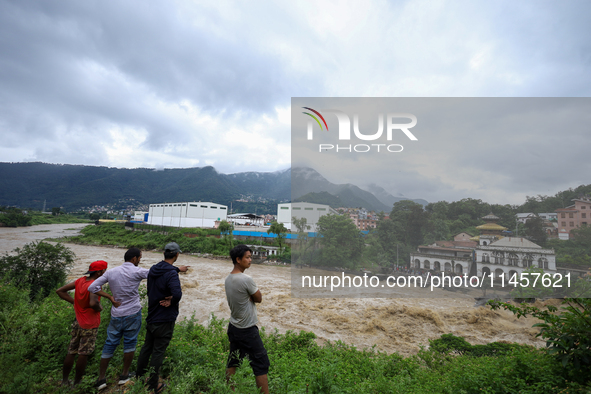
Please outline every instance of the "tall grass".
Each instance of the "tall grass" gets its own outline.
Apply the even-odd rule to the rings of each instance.
[[[30,212],[29,214],[31,217],[31,225],[50,224],[75,223],[90,223],[90,220],[66,214],[58,215],[55,216],[41,213],[39,212]]]
[[[421,349],[416,356],[407,357],[379,352],[377,348],[360,350],[340,342],[317,345],[314,334],[309,332],[288,332],[284,334],[260,330],[270,359],[269,384],[272,393],[512,393],[583,393],[590,388],[567,380],[561,365],[543,351],[524,345],[505,346],[505,351],[491,355],[458,355],[435,349]],[[57,386],[61,379],[61,368],[69,340],[69,327],[74,318],[73,307],[53,294],[44,299],[31,302],[26,291],[19,290],[10,283],[3,283],[0,288],[0,393],[49,393],[72,392]],[[212,316],[206,327],[191,319],[178,322],[161,373],[168,385],[168,393],[233,393],[225,381],[225,364],[229,348],[226,332],[227,322]],[[106,330],[110,317],[110,310],[107,306],[103,312],[96,349],[89,361],[84,379],[77,392],[93,392],[92,386],[97,377],[101,351],[106,337]],[[246,362],[234,377],[236,393],[256,393],[252,372]],[[122,350],[119,346],[107,372],[107,377],[111,387],[106,392],[120,392],[113,389],[122,364]],[[135,380],[130,386],[126,386],[126,393],[147,393],[146,389]],[[146,330],[142,328],[139,337],[138,350],[144,340]]]
[[[81,230],[81,235],[69,237],[60,240],[90,245],[112,245],[126,248],[137,247],[143,250],[162,250],[165,245],[170,242],[177,242],[184,253],[195,253],[210,254],[220,256],[228,256],[231,248],[237,244],[248,242],[235,240],[230,237],[220,237],[220,231],[213,229],[185,228],[162,227],[146,225],[140,225],[136,228],[125,227],[124,223],[104,223],[96,226],[88,226]]]
[[[66,238],[69,241],[83,244],[96,245],[113,245],[126,248],[137,247],[143,250],[162,250],[165,245],[170,242],[177,242],[181,248],[185,253],[204,253],[216,255],[228,255],[230,250],[237,242],[231,239],[223,239],[212,237],[212,230],[167,228],[159,231],[150,231],[152,228],[142,228],[135,230],[128,229],[121,223],[108,223],[95,226],[88,226],[81,230],[81,235]],[[187,237],[185,234],[195,234],[199,236],[193,238]]]

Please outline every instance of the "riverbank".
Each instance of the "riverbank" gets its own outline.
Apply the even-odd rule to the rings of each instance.
[[[273,393],[436,393],[477,392],[506,393],[585,393],[586,388],[572,381],[582,378],[569,373],[557,360],[539,348],[545,343],[535,338],[534,319],[517,319],[507,311],[493,311],[486,307],[474,307],[471,299],[340,299],[336,298],[306,299],[290,297],[291,269],[284,266],[253,265],[248,271],[263,292],[263,303],[258,306],[262,337],[270,357],[269,384]],[[237,389],[234,393],[225,382],[224,367],[229,347],[226,332],[228,314],[223,283],[232,267],[230,260],[214,260],[183,254],[178,263],[192,267],[180,276],[183,292],[179,318],[161,373],[171,392],[184,393],[213,392],[230,394],[255,392],[251,368],[241,368],[235,376]],[[52,293],[47,298],[31,303],[26,293],[6,284],[0,287],[0,353],[0,393],[59,393],[72,390],[58,388],[62,363],[69,337],[69,326],[74,316],[72,308]],[[50,225],[24,229],[0,229],[0,251],[8,251],[32,241],[76,234],[81,227]],[[77,255],[69,276],[70,280],[81,277],[93,260],[108,260],[110,269],[123,263],[124,248],[73,244],[65,244]],[[106,393],[147,393],[135,380],[122,387],[115,385],[123,357],[119,348],[106,375],[109,383]],[[92,392],[100,359],[96,350],[88,364],[86,377],[76,393]],[[102,314],[97,347],[104,343],[110,315],[108,304]],[[162,259],[161,252],[144,251],[141,266],[149,267]],[[139,347],[143,343],[145,332],[143,327],[137,340]]]
[[[291,330],[302,330],[315,332],[319,344],[340,340],[361,349],[375,346],[378,350],[390,353],[397,352],[404,355],[417,354],[420,345],[428,345],[428,341],[447,333],[465,337],[471,344],[483,344],[495,341],[507,341],[542,347],[545,343],[534,336],[539,332],[531,326],[539,321],[535,319],[517,319],[508,311],[492,311],[487,307],[475,307],[472,299],[445,300],[441,299],[393,299],[353,298],[303,299],[290,297],[291,272],[289,267],[281,266],[253,265],[248,272],[255,280],[263,294],[263,303],[258,307],[260,324],[270,330],[276,329],[281,333]],[[207,325],[212,313],[221,318],[230,318],[223,286],[224,280],[231,269],[231,262],[227,260],[212,260],[196,256],[182,255],[178,263],[191,266],[188,273],[181,275],[184,296],[180,306],[181,317],[186,318],[193,316],[199,323]],[[84,225],[63,224],[59,225],[45,225],[22,228],[0,228],[0,252],[7,252],[35,240],[75,235]],[[69,279],[75,279],[83,275],[92,261],[101,259],[109,262],[111,268],[122,264],[125,249],[112,247],[66,244],[76,255],[76,262],[69,275]],[[141,266],[148,267],[160,261],[163,256],[159,253],[144,251]]]

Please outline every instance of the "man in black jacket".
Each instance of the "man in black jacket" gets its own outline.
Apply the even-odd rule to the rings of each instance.
[[[178,243],[172,242],[165,246],[164,260],[150,268],[147,281],[148,299],[148,314],[146,320],[146,337],[138,359],[137,370],[137,377],[142,376],[146,373],[150,356],[152,356],[149,367],[154,368],[147,383],[155,393],[163,392],[164,384],[158,385],[159,369],[163,362],[165,353],[173,334],[176,319],[179,313],[178,306],[182,293],[178,272],[186,272],[189,267],[183,266],[177,267],[173,265],[177,260],[181,251]]]

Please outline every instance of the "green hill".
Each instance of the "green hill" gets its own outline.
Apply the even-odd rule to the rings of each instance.
[[[327,192],[321,192],[317,193],[315,192],[311,192],[299,197],[295,199],[294,198],[294,202],[305,202],[328,205],[334,209],[345,206],[343,202],[337,197]]]

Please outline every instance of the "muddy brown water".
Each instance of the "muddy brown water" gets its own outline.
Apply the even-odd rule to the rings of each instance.
[[[531,326],[539,321],[533,318],[517,319],[512,313],[505,311],[493,311],[485,307],[474,307],[474,299],[416,299],[344,298],[303,299],[291,297],[290,284],[290,267],[258,265],[253,264],[246,273],[252,276],[263,294],[263,301],[258,307],[259,324],[270,331],[304,330],[314,332],[318,338],[318,343],[340,340],[361,349],[375,346],[377,350],[407,355],[416,353],[421,345],[428,345],[428,340],[437,338],[446,333],[464,337],[473,344],[483,344],[495,341],[508,341],[541,346],[545,343],[534,335],[539,331]],[[207,324],[212,312],[217,317],[227,319],[230,313],[225,297],[224,280],[232,268],[231,260],[214,260],[188,255],[182,255],[176,265],[190,265],[188,273],[180,275],[183,291],[180,309],[181,318],[193,316],[202,324]],[[9,252],[30,242],[47,238],[54,238],[77,234],[86,224],[56,224],[17,228],[0,228],[0,253]],[[125,248],[103,247],[66,244],[76,255],[76,262],[68,278],[75,279],[83,275],[92,261],[105,259],[111,268],[122,264]],[[141,266],[148,268],[163,259],[160,252],[144,251]]]

